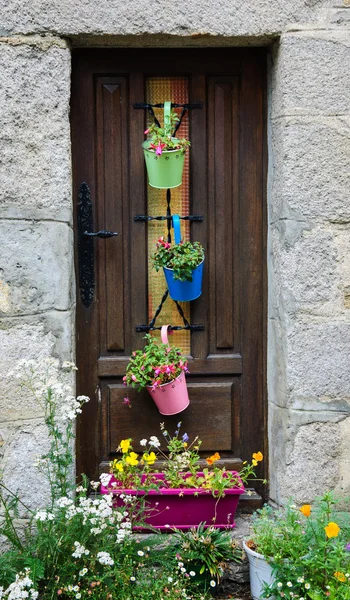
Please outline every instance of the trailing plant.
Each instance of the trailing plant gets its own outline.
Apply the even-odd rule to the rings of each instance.
[[[145,338],[147,342],[143,350],[139,350],[133,351],[126,369],[126,374],[123,378],[124,385],[128,385],[135,388],[139,391],[150,385],[153,389],[170,382],[180,376],[182,372],[188,372],[187,364],[187,360],[183,359],[181,350],[168,344],[164,344],[153,338],[150,334],[146,334]]]
[[[175,110],[171,110],[170,119],[166,114],[164,126],[160,127],[153,123],[144,131],[145,135],[150,135],[150,140],[149,149],[154,150],[157,155],[161,155],[163,151],[176,150],[180,150],[181,152],[185,152],[187,147],[190,146],[190,142],[184,138],[180,139],[173,137],[173,133],[179,120],[180,120]]]
[[[160,237],[156,245],[156,251],[151,257],[153,267],[158,271],[162,268],[168,268],[174,271],[173,276],[174,280],[185,281],[192,281],[192,271],[204,261],[204,250],[200,242],[196,242],[182,241],[178,244],[172,245],[164,240],[164,237]]]

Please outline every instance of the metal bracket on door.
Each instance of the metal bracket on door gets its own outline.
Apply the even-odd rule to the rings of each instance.
[[[111,231],[103,230],[93,233],[93,218],[91,196],[89,186],[83,181],[80,186],[78,194],[77,215],[78,245],[79,286],[81,299],[83,304],[87,308],[91,305],[93,301],[95,285],[94,264],[94,237],[105,238],[113,237],[119,234]]]

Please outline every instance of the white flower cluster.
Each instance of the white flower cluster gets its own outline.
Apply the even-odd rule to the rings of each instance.
[[[179,469],[187,469],[190,465],[190,452],[186,451],[174,456],[174,460],[177,464]]]
[[[158,448],[160,447],[160,443],[159,439],[155,436],[151,436],[150,439],[150,445],[153,447]]]
[[[17,574],[14,583],[13,581],[5,591],[3,587],[0,587],[0,599],[9,600],[23,600],[21,599],[36,600],[38,597],[38,592],[33,587],[33,581],[29,578],[30,569],[26,569],[25,573],[21,573]]]
[[[112,566],[114,565],[114,561],[108,552],[104,552],[102,551],[97,553],[97,560],[101,563],[99,564]]]
[[[85,396],[78,396],[76,399],[75,396],[67,396],[64,402],[61,407],[61,418],[63,421],[74,420],[78,414],[82,413],[82,408],[81,408],[83,404],[89,401],[89,397]]]
[[[56,507],[65,510],[65,517],[68,522],[78,515],[80,515],[83,525],[87,524],[91,526],[90,532],[94,535],[98,535],[110,525],[118,526],[117,535],[117,541],[120,542],[124,540],[125,536],[129,534],[131,530],[131,523],[126,510],[113,510],[113,497],[111,493],[97,498],[88,498],[84,496],[78,497],[75,502],[70,498],[66,497],[62,497],[56,500]]]
[[[112,474],[104,473],[103,472],[100,476],[100,479],[101,483],[104,487],[108,487],[109,484],[112,478]]]
[[[44,510],[41,510],[37,512],[35,516],[35,520],[38,520],[42,522],[48,521],[52,521],[54,518],[54,514],[48,511]]]
[[[82,545],[79,542],[75,541],[74,544],[75,550],[72,554],[72,557],[76,558],[80,558],[84,555],[89,555],[90,553],[91,552]]]

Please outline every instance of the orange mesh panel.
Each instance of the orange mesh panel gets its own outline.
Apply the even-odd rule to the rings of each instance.
[[[166,221],[149,221],[148,226],[148,294],[149,320],[151,320],[161,300],[163,294],[166,289],[166,282],[162,271],[156,273],[150,262],[150,256],[155,252],[155,244],[160,236],[167,237],[167,226]],[[153,77],[147,79],[146,94],[146,102],[153,104],[168,101],[175,103],[188,103],[188,79],[184,77],[175,77],[163,78]],[[182,185],[171,190],[171,213],[184,216],[190,214],[189,181],[189,150],[186,154]],[[148,185],[148,214],[153,216],[166,215],[166,190],[156,189]],[[183,322],[177,310],[175,303],[168,297],[157,320],[156,325],[168,324],[175,325],[183,325]],[[181,348],[185,354],[190,354],[190,331],[176,331],[172,339],[172,343]],[[176,135],[181,138],[189,139],[189,132],[188,115],[186,114]],[[190,240],[190,226],[188,221],[181,221],[181,230],[183,239]],[[182,303],[181,305],[188,321],[190,322],[190,303]],[[155,114],[162,126],[163,123],[163,109],[155,109]],[[171,230],[172,236],[172,242],[174,242],[173,230]],[[148,125],[152,122],[150,115]],[[154,333],[159,337],[159,331]],[[180,116],[181,109],[177,109]]]

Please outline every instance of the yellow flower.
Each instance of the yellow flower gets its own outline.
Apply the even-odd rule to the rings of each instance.
[[[300,509],[300,510],[305,517],[309,517],[311,513],[311,505],[307,504],[304,504]]]
[[[325,529],[326,535],[329,538],[337,537],[338,536],[340,531],[340,527],[334,522],[330,522],[324,529]]]
[[[121,441],[119,446],[122,452],[123,453],[127,453],[129,449],[131,444],[131,440],[130,439],[126,439]]]
[[[334,575],[338,580],[342,582],[346,582],[347,579],[344,573],[340,572],[339,573],[338,571],[334,573]]]
[[[256,459],[252,459],[252,464],[255,468],[258,464],[258,461]]]
[[[183,447],[186,449],[188,445],[187,442],[183,442]]]
[[[126,462],[132,466],[137,466],[139,461],[136,459],[138,459],[138,455],[134,452],[130,452],[130,454],[125,458]]]
[[[122,473],[124,469],[123,468],[123,464],[121,462],[117,462],[116,459],[113,464],[113,469],[118,471],[118,472]]]
[[[212,465],[212,464],[220,459],[220,454],[217,452],[215,452],[215,454],[207,458],[206,461],[208,465]]]
[[[256,453],[253,453],[252,457],[255,461],[260,462],[263,460],[263,455],[260,451]],[[256,466],[255,464],[254,466]]]
[[[142,458],[149,466],[154,464],[157,458],[155,453],[153,452],[149,453],[144,453]]]

